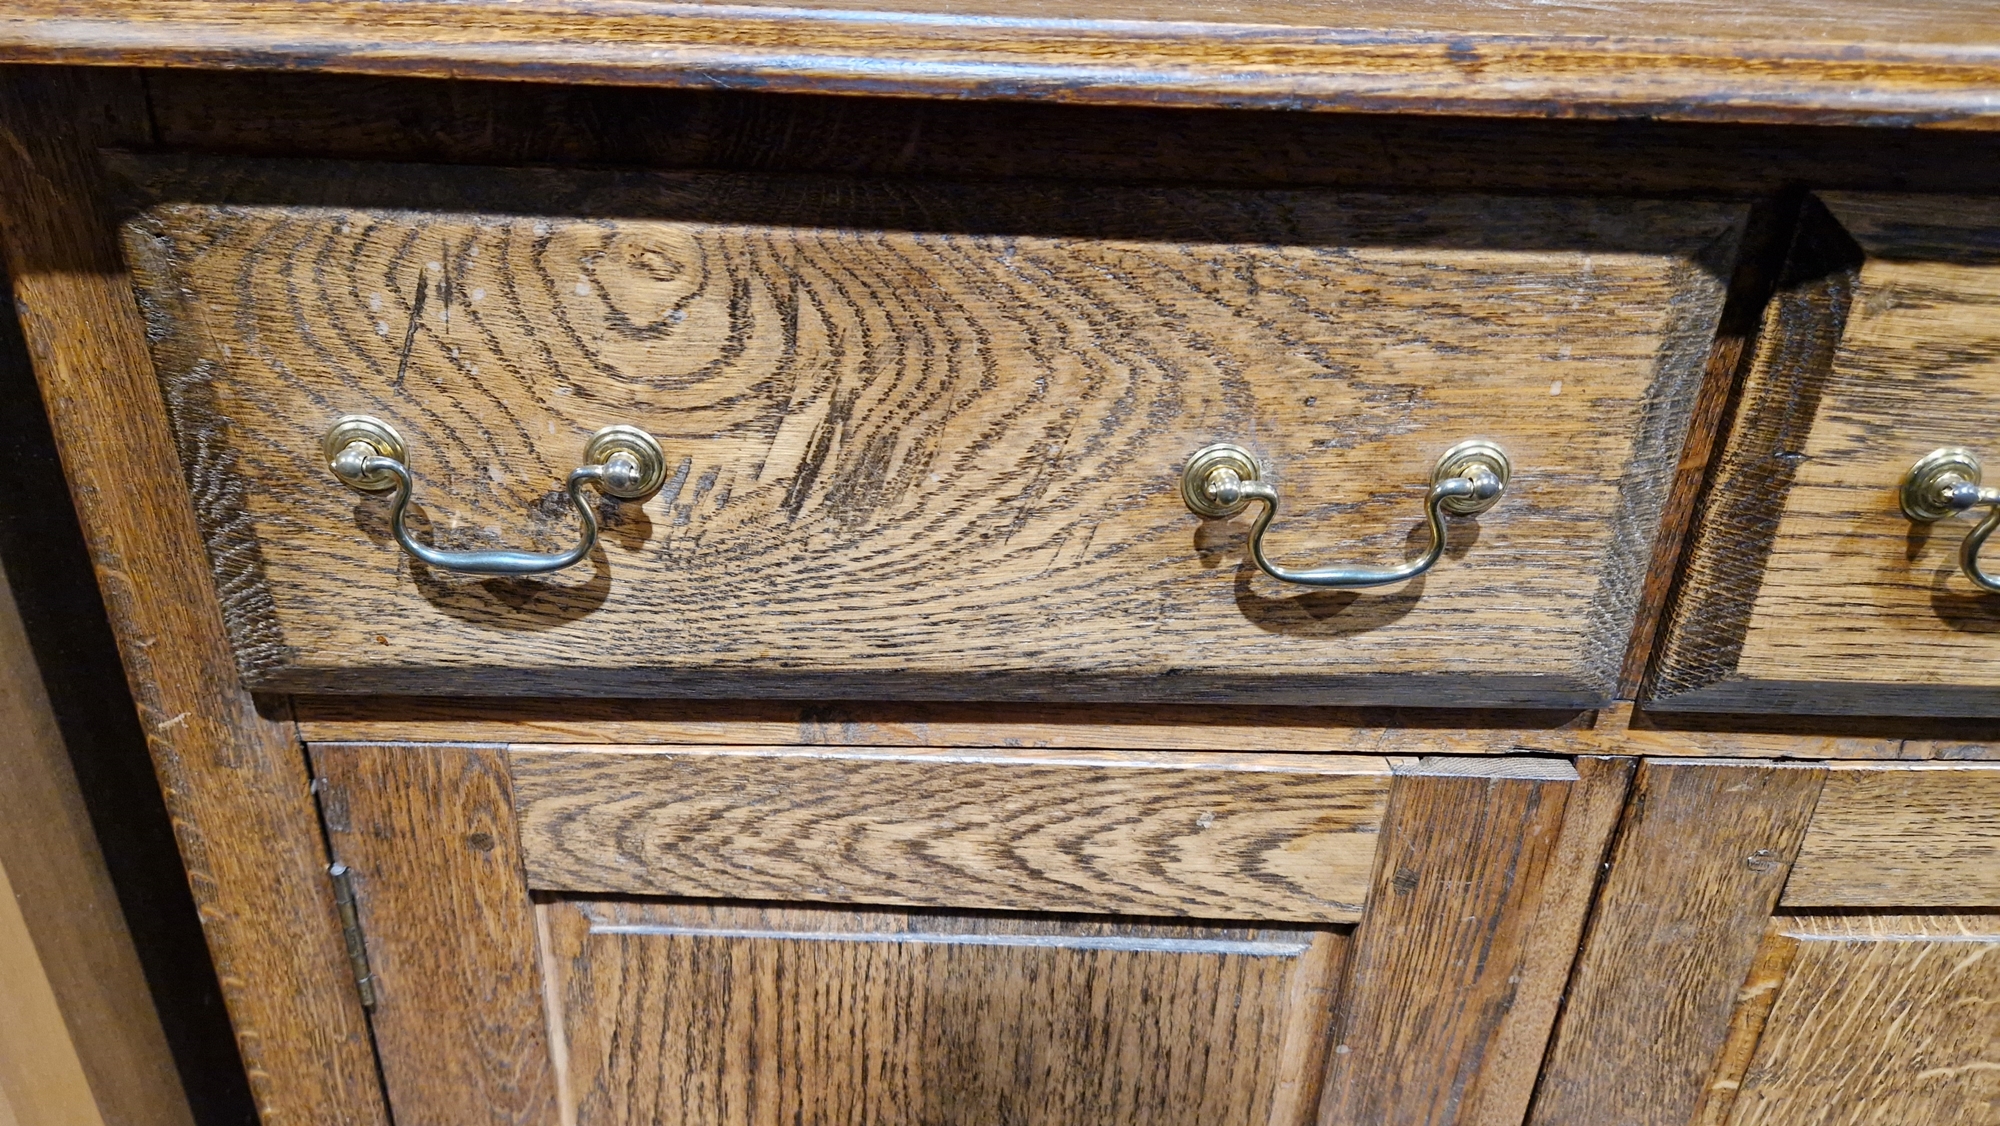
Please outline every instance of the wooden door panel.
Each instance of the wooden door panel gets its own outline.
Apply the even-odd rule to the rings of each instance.
[[[1746,1071],[1709,1086],[1716,1096],[1710,1118],[1733,1126],[1871,1126],[1906,1123],[1927,1126],[1990,1126],[2000,1119],[2000,915],[1849,915],[1780,917],[1766,940],[1763,963],[1785,967]]]
[[[1327,1045],[1324,1016],[1347,943],[1342,932],[1325,929],[1136,924],[1122,921],[694,903],[558,900],[546,906],[558,1024],[567,1040],[569,1092],[580,1126],[664,1122],[743,1126],[766,1122],[866,1123],[870,1126],[1267,1123],[1294,1126],[1310,1121]]]
[[[1610,1122],[1644,1126],[1991,1126],[2000,1120],[2000,857],[1993,844],[1992,764],[1845,764],[1648,760],[1640,768],[1534,1103],[1533,1126]]]
[[[1595,706],[1611,696],[1732,265],[1743,208],[1693,201],[1350,194],[1030,183],[984,184],[114,156],[145,197],[124,232],[244,677],[258,688],[321,692],[947,699],[1223,700],[1471,706]],[[645,501],[605,502],[602,548],[581,566],[531,581],[480,581],[411,563],[389,538],[386,498],[359,496],[330,476],[320,444],[331,422],[349,412],[381,417],[409,442],[419,534],[448,548],[567,547],[578,533],[559,486],[598,426],[635,424],[664,443],[668,483]],[[1267,577],[1245,559],[1246,519],[1202,521],[1188,511],[1178,478],[1189,455],[1218,440],[1246,445],[1285,497],[1269,550],[1289,565],[1394,565],[1415,555],[1428,476],[1442,451],[1470,437],[1499,442],[1515,465],[1501,505],[1451,526],[1445,561],[1428,578],[1365,593],[1303,590]]]

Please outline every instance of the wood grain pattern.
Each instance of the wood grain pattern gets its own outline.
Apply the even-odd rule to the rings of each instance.
[[[1763,925],[1777,902],[1826,772],[1816,765],[1646,759],[1642,762],[1585,938],[1530,1118],[1535,1126],[1612,1121],[1633,1126],[1683,1126],[1694,1116],[1713,1063],[1727,1041],[1736,996],[1756,957]]]
[[[599,903],[562,899],[546,907],[567,1039],[574,1121],[582,1126],[652,1122],[699,1122],[709,1126],[802,1121],[914,1126],[944,1122],[974,1126],[1304,1124],[1324,1046],[1326,995],[1338,975],[1346,937],[1337,931],[1265,926],[1163,925],[1117,921],[647,902]]]
[[[1996,199],[1832,194],[1795,251],[1791,276],[1767,318],[1763,344],[1691,558],[1686,590],[1656,677],[1653,708],[1836,713],[2000,715],[2000,598],[1979,591],[1959,571],[1955,551],[1971,520],[1915,526],[1899,511],[1895,486],[1918,456],[1943,445],[1991,449],[1990,419],[2000,402],[2000,344],[1991,312],[2000,301],[2000,260],[1990,249],[2000,213]]]
[[[1592,711],[1335,708],[1298,706],[989,704],[744,701],[654,701],[567,699],[454,700],[441,698],[298,697],[293,709],[307,741],[423,741],[438,742],[965,747],[1430,755],[1516,754],[1693,756],[1876,760],[2000,759],[2000,742],[1984,720],[1886,719],[1682,715],[1652,716],[1623,703]]]
[[[1525,1122],[1595,892],[1638,763],[1635,759],[1585,755],[1573,761],[1578,776],[1565,801],[1561,833],[1543,881],[1538,904],[1505,1022],[1490,1048],[1479,1079],[1462,1103],[1457,1122],[1514,1126]]]
[[[0,732],[6,733],[0,754],[0,1014],[0,1096],[25,1121],[88,1124],[142,1122],[190,1126],[195,1122],[90,818],[9,580],[0,572]]]
[[[0,211],[15,302],[189,876],[255,1098],[266,1120],[375,1125],[385,1121],[364,1019],[347,971],[325,869],[324,847],[293,728],[240,688],[195,521],[146,351],[145,332],[102,200],[92,146],[136,138],[122,123],[144,119],[103,76],[52,70],[6,73],[0,82]]]
[[[1785,937],[1797,943],[1796,955],[1729,1120],[1732,1126],[1790,1126],[1803,1122],[1842,1126],[1882,1123],[1923,1123],[1929,1126],[1988,1126],[2000,1104],[2000,938],[1993,915],[1804,917],[1787,920]]]
[[[2000,768],[1965,763],[1831,768],[1781,902],[1785,907],[2000,907]]]
[[[1140,754],[1125,752],[978,752],[770,747],[664,750],[516,746],[508,751],[528,880],[537,890],[1350,923],[1361,916],[1389,790],[1389,764],[1380,758]]]
[[[1727,1126],[1744,1076],[1752,1061],[1776,999],[1785,982],[1798,951],[1798,940],[1786,932],[1789,920],[1780,916],[1769,921],[1746,981],[1739,990],[1722,1050],[1718,1053],[1692,1122],[1693,1126]]]
[[[1374,5],[1257,3],[1228,9],[1146,1],[1059,7],[942,2],[712,5],[574,0],[503,3],[223,0],[11,0],[0,12],[0,60],[272,68],[610,84],[722,86],[803,93],[833,92],[1384,112],[1506,114],[1993,127],[1996,25],[1984,8],[1933,0],[1887,0],[1829,8],[1802,0],[1756,6],[1643,0],[1606,4],[1463,3]]]
[[[1598,704],[1611,694],[1742,215],[1735,206],[1624,201],[1369,196],[1037,185],[923,185],[672,175],[133,160],[125,166],[163,199],[127,227],[173,411],[248,680],[295,690],[502,693],[1233,699],[1489,706]],[[409,568],[385,538],[382,501],[355,497],[316,464],[320,432],[341,411],[375,412],[409,437],[430,534],[454,546],[561,542],[575,534],[550,494],[595,426],[619,419],[651,428],[666,442],[673,479],[653,501],[614,508],[605,553],[580,570],[543,581],[471,582]],[[1294,506],[1272,534],[1279,558],[1395,558],[1408,552],[1422,480],[1441,448],[1476,432],[1504,443],[1520,467],[1503,507],[1458,527],[1440,571],[1386,592],[1299,592],[1247,567],[1238,524],[1195,520],[1177,497],[1180,461],[1218,437],[1251,443]],[[430,286],[406,381],[395,359],[417,286]],[[393,211],[448,201],[461,212]]]
[[[1496,1123],[1505,1121],[1519,1079],[1518,1064],[1495,1059],[1503,1045],[1511,1060],[1527,1041],[1545,1040],[1554,1011],[1544,1004],[1515,1009],[1550,876],[1558,873],[1588,886],[1595,872],[1566,870],[1556,860],[1568,794],[1579,775],[1560,761],[1431,758],[1398,767],[1367,914],[1357,931],[1336,1017],[1333,1054],[1318,1120],[1322,1126],[1450,1122],[1474,1106]]]
[[[556,1091],[543,1008],[535,920],[522,870],[504,753],[497,748],[331,744],[311,748],[327,830],[337,862],[351,871],[377,999],[371,1019],[391,1109],[400,1123],[445,1126],[476,1123],[543,1126],[554,1120]]]

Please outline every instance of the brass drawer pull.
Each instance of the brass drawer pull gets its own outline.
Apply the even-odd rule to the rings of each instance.
[[[1981,462],[1970,450],[1954,447],[1937,448],[1917,461],[1905,476],[1900,487],[1900,506],[1909,520],[1928,524],[1982,506],[1990,511],[1966,536],[1960,547],[1959,560],[1964,573],[1974,584],[1989,592],[2000,593],[2000,578],[1982,571],[1978,558],[1981,548],[2000,526],[2000,488],[1981,487]]]
[[[1444,453],[1435,467],[1425,509],[1432,543],[1422,556],[1400,567],[1383,569],[1337,567],[1298,571],[1278,567],[1265,558],[1263,537],[1279,506],[1276,490],[1261,480],[1259,467],[1248,450],[1224,442],[1203,448],[1190,458],[1182,474],[1182,495],[1189,509],[1204,517],[1227,517],[1240,511],[1252,500],[1263,501],[1264,509],[1255,522],[1248,542],[1252,558],[1264,572],[1281,581],[1320,587],[1361,588],[1397,583],[1424,573],[1440,559],[1445,543],[1443,515],[1467,516],[1485,512],[1500,500],[1512,469],[1506,454],[1492,442],[1474,439],[1456,444]]]
[[[582,466],[569,473],[566,490],[580,520],[583,535],[577,546],[559,553],[538,553],[504,550],[445,552],[416,541],[409,532],[405,518],[413,487],[404,441],[391,426],[370,416],[350,415],[337,419],[324,438],[323,449],[328,468],[344,483],[363,493],[395,489],[390,520],[396,540],[409,555],[436,569],[477,575],[532,575],[566,568],[584,560],[596,544],[599,529],[594,510],[581,493],[587,482],[606,495],[624,499],[638,499],[658,490],[665,477],[665,459],[659,444],[643,430],[625,425],[608,426],[594,433],[586,445]]]

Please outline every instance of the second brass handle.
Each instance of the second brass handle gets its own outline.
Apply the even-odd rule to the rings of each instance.
[[[565,488],[583,530],[579,544],[563,552],[539,553],[508,550],[444,551],[417,541],[407,528],[406,515],[413,488],[406,447],[400,435],[386,423],[366,415],[350,415],[337,419],[324,438],[323,450],[328,467],[337,478],[356,490],[367,492],[395,490],[391,506],[391,528],[397,542],[409,555],[436,569],[466,574],[510,576],[541,574],[566,568],[584,560],[597,543],[598,525],[594,509],[581,492],[587,483],[606,495],[633,500],[656,492],[665,477],[664,453],[652,436],[634,426],[614,425],[598,430],[587,442],[581,466],[569,474]]]
[[[1311,586],[1350,589],[1386,585],[1410,579],[1429,570],[1441,557],[1445,544],[1444,515],[1475,515],[1493,507],[1503,495],[1512,467],[1505,453],[1493,442],[1475,439],[1452,446],[1438,461],[1425,505],[1431,543],[1421,556],[1398,568],[1331,567],[1295,571],[1272,564],[1264,553],[1263,538],[1278,509],[1278,493],[1264,480],[1254,456],[1237,445],[1222,443],[1205,447],[1190,458],[1182,473],[1182,496],[1191,511],[1206,517],[1226,517],[1240,511],[1251,501],[1261,501],[1264,507],[1254,523],[1249,540],[1250,554],[1259,568],[1277,580]]]
[[[1901,508],[1911,521],[1928,524],[1974,508],[1987,507],[1990,512],[1964,537],[1959,550],[1960,566],[1968,578],[1983,590],[2000,594],[2000,577],[1984,572],[1979,561],[1980,550],[2000,526],[2000,488],[1982,487],[1981,462],[1971,451],[1956,447],[1939,448],[1919,459],[1905,476],[1900,487]]]

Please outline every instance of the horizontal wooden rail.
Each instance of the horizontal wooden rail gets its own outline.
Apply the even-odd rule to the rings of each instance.
[[[1388,800],[1391,767],[1385,758],[1014,751],[958,752],[911,749],[770,747],[662,750],[517,745],[509,753],[524,861],[530,884],[540,890],[650,894],[1324,922],[1359,920]]]

